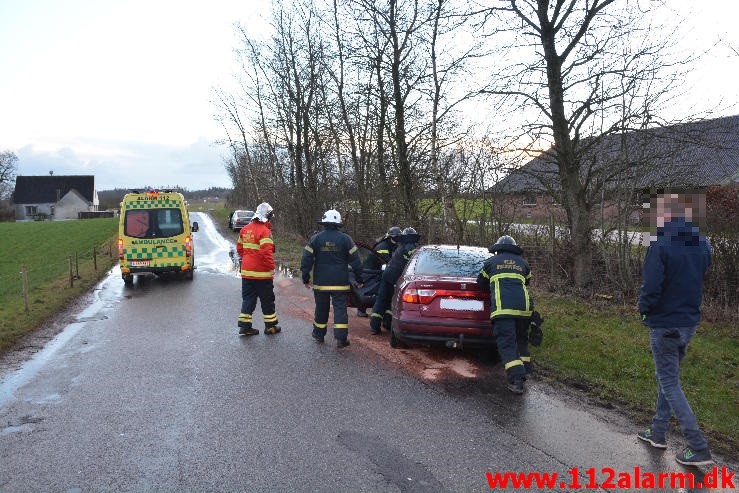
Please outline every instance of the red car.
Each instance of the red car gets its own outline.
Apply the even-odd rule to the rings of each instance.
[[[485,260],[491,256],[486,248],[467,246],[437,245],[427,245],[418,248],[398,280],[392,302],[391,346],[397,348],[407,342],[458,347],[495,347],[490,316],[490,292],[479,289],[476,280]]]

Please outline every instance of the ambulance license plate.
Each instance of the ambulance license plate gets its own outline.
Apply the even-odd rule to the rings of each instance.
[[[130,266],[135,267],[148,267],[150,262],[149,260],[133,260],[129,262]]]

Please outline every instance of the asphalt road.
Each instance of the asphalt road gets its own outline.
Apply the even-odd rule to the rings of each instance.
[[[606,479],[602,467],[632,473],[635,467],[654,472],[691,471],[702,479],[701,471],[681,468],[672,458],[682,443],[676,438],[666,453],[654,450],[634,439],[639,427],[618,414],[592,406],[576,394],[563,393],[533,379],[523,397],[511,395],[502,386],[503,370],[478,357],[442,350],[392,350],[385,339],[370,336],[367,320],[350,317],[350,348],[337,349],[330,335],[322,346],[311,340],[312,296],[298,280],[280,276],[276,281],[278,312],[283,332],[274,336],[237,337],[236,319],[240,310],[240,281],[227,254],[230,243],[220,236],[207,215],[195,215],[202,229],[196,235],[196,272],[194,281],[162,278],[137,279],[132,288],[125,288],[116,268],[77,309],[60,316],[63,330],[25,363],[0,371],[0,492],[144,491],[490,491],[486,472],[558,472],[561,480],[550,491],[571,491],[572,467],[585,490],[588,468],[595,468],[598,482]],[[256,326],[261,328],[261,313],[256,310]]]

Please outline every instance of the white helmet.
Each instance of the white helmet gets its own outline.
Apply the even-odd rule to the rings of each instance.
[[[342,224],[341,219],[341,215],[337,210],[331,209],[332,210],[327,210],[324,214],[320,223],[325,225],[330,224],[336,225],[338,226]]]
[[[262,222],[268,222],[272,218],[273,214],[273,209],[271,205],[265,202],[259,204],[254,215],[254,218]]]

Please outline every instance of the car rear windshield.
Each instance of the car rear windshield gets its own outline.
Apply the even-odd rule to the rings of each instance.
[[[179,235],[184,232],[181,211],[175,208],[166,208],[164,209],[153,209],[131,210],[127,211],[125,216],[124,235],[137,238],[165,238]]]
[[[254,212],[250,211],[237,211],[237,216],[240,217],[244,217],[249,218],[253,216],[254,214]]]
[[[447,249],[432,248],[422,250],[416,258],[412,270],[413,274],[420,275],[430,275],[464,277],[477,277],[482,268],[484,262],[491,254],[483,250],[472,250],[451,248]]]

